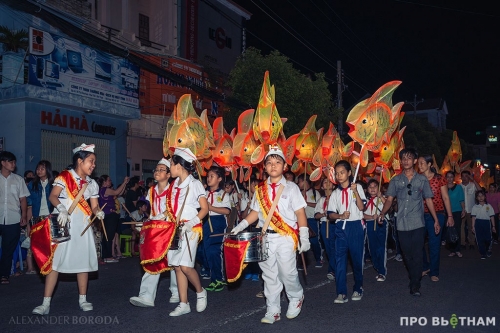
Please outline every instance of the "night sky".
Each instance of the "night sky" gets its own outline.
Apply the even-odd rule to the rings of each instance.
[[[330,80],[333,96],[336,97],[336,61],[341,60],[348,88],[343,92],[344,108],[348,110],[367,94],[371,94],[383,84],[392,80],[399,80],[403,82],[393,96],[393,103],[412,100],[417,94],[417,100],[440,98],[446,101],[449,113],[446,124],[449,129],[457,130],[460,138],[471,140],[477,130],[483,130],[490,125],[500,125],[500,117],[495,98],[499,93],[498,76],[500,72],[500,44],[495,33],[500,31],[500,14],[493,10],[494,6],[481,1],[457,2],[437,0],[431,1],[407,1],[387,0],[383,1],[353,0],[336,1],[320,0],[232,0],[253,14],[247,25],[247,46],[254,46],[266,54],[273,49],[277,49],[292,60],[294,67],[305,73],[324,72]]]

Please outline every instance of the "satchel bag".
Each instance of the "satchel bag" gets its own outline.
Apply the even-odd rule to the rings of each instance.
[[[455,243],[458,241],[459,237],[458,233],[455,227],[448,227],[447,230],[446,239],[448,243]]]

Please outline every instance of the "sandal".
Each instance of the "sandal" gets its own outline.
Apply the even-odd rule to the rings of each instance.
[[[452,252],[447,256],[452,257],[454,256],[458,254],[454,252]]]
[[[22,275],[24,274],[20,271],[18,271],[14,273],[14,274],[12,275],[17,277]]]
[[[32,271],[28,271],[24,274],[29,275],[33,275],[38,273],[34,270],[30,270]]]
[[[9,283],[9,278],[4,276],[2,278],[1,276],[0,283],[1,284],[9,284],[10,282]]]
[[[462,252],[456,252],[456,255],[460,258],[462,258],[464,256],[460,253]]]

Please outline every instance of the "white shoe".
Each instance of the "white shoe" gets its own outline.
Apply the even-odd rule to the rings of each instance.
[[[348,297],[347,299],[346,295],[341,294],[340,293],[334,301],[335,304],[340,304],[347,303],[348,301]]]
[[[93,310],[93,306],[92,303],[86,302],[87,301],[79,303],[80,309],[86,312],[87,311],[91,311]]]
[[[174,316],[172,317],[179,316],[190,313],[191,311],[189,303],[179,303],[179,304],[173,311],[169,313],[169,316]]]
[[[46,305],[42,304],[42,305],[36,307],[32,312],[32,314],[39,315],[48,315],[50,310],[50,305]]]
[[[272,324],[275,322],[280,320],[280,314],[278,313],[266,313],[264,317],[261,319],[261,323]]]
[[[352,295],[351,300],[356,301],[358,301],[362,299],[363,295],[362,291],[361,293],[356,291],[354,291]]]
[[[304,295],[303,295],[300,300],[292,302],[289,303],[289,306],[287,311],[286,316],[288,319],[292,319],[296,317],[300,314],[304,298]]]
[[[180,301],[179,295],[177,294],[174,295],[173,293],[169,300],[169,303],[179,303]]]
[[[154,307],[154,302],[149,301],[141,297],[131,297],[129,300],[132,305],[140,307]]]
[[[197,293],[197,299],[196,308],[197,312],[201,312],[205,310],[207,306],[207,292],[204,288],[203,291],[199,293]]]

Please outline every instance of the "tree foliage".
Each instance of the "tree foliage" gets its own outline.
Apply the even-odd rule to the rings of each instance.
[[[3,51],[11,51],[18,52],[19,49],[26,49],[28,46],[28,34],[27,30],[23,29],[19,30],[14,30],[10,29],[6,26],[0,25],[0,41],[3,45]]]
[[[300,131],[310,116],[317,114],[316,126],[318,130],[322,127],[328,128],[328,122],[338,120],[338,111],[333,108],[332,97],[323,73],[314,74],[314,79],[303,74],[294,68],[287,57],[275,51],[266,56],[262,55],[260,50],[253,48],[248,48],[238,60],[229,75],[228,85],[230,86],[232,93],[229,99],[238,101],[242,104],[255,109],[258,103],[265,71],[269,70],[271,85],[275,86],[277,108],[281,117],[288,119],[284,126],[284,132],[287,137]],[[243,109],[232,107],[224,117],[224,122],[228,129],[236,128],[238,116]]]
[[[434,155],[439,168],[451,145],[453,134],[453,130],[448,129],[444,131],[440,132],[425,119],[413,117],[411,114],[405,114],[401,126],[407,126],[403,136],[405,145],[407,147],[412,147],[416,149],[420,156],[429,155]],[[463,161],[473,158],[469,154],[467,145],[464,140],[461,140],[462,160]],[[458,133],[458,137],[460,138],[460,133]]]

